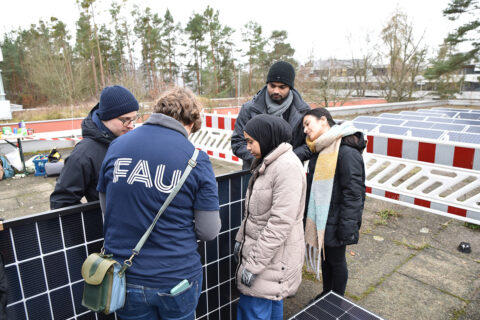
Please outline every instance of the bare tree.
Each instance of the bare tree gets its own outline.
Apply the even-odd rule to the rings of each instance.
[[[415,91],[417,91],[415,79],[418,77],[425,66],[426,56],[426,49],[423,45],[423,34],[417,42],[414,37],[414,29],[406,14],[397,10],[386,24],[381,33],[382,45],[383,50],[379,49],[379,55],[376,60],[379,66],[374,72],[377,77],[379,87],[383,95],[388,102],[399,101],[406,101],[411,100]]]

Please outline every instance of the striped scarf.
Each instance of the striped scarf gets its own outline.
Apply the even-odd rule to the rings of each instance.
[[[310,193],[305,231],[305,238],[307,250],[306,258],[308,269],[315,271],[318,280],[321,263],[320,256],[323,245],[326,223],[329,211],[335,173],[339,149],[342,137],[353,134],[358,131],[353,126],[351,122],[347,121],[339,125],[332,126],[329,130],[314,141],[307,139],[306,143],[312,152],[319,153],[315,166],[314,174]]]

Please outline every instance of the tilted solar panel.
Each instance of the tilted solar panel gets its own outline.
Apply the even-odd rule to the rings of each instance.
[[[360,116],[356,118],[355,117],[354,121],[358,121],[366,123],[375,123],[380,119],[376,117],[364,116]]]
[[[448,141],[452,141],[459,142],[475,144],[480,144],[480,134],[468,133],[448,132]]]
[[[444,131],[437,130],[425,129],[412,128],[410,129],[411,133],[411,136],[415,137],[433,139],[437,139],[441,137],[444,133]]]
[[[431,128],[434,124],[429,122],[423,121],[406,121],[403,125],[404,127],[421,128]]]
[[[379,132],[382,133],[391,134],[402,135],[406,135],[406,133],[409,129],[410,128],[402,127],[391,126],[385,125],[383,125],[379,127]]]
[[[464,119],[479,120],[480,118],[480,114],[476,113],[471,113],[461,112],[455,117],[457,118]]]
[[[475,126],[471,125],[467,128],[466,132],[473,133],[480,133],[480,126]]]
[[[429,128],[434,129],[441,130],[445,130],[459,132],[465,130],[466,126],[467,125],[457,124],[438,123],[435,123]]]
[[[452,123],[460,124],[473,125],[480,126],[480,120],[476,120],[460,119],[454,118],[456,119],[452,119]]]
[[[377,124],[390,125],[398,125],[398,126],[405,122],[405,120],[397,119],[379,118],[378,119]]]
[[[452,123],[453,121],[453,119],[449,118],[432,117],[431,117],[429,117],[424,120],[426,121],[432,122],[445,123]]]
[[[356,121],[353,121],[354,127],[361,130],[371,131],[372,130],[378,126],[377,124],[365,123],[360,122]]]
[[[333,292],[330,292],[297,314],[290,318],[290,320],[313,320],[317,319],[322,320],[335,320],[339,319],[344,320],[383,320],[380,317],[366,310],[345,298],[338,295]]]

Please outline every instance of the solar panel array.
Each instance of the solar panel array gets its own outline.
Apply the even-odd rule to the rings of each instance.
[[[402,111],[399,113],[384,113],[377,117],[371,116],[359,116],[353,120],[355,127],[362,130],[366,133],[379,133],[406,136],[444,141],[449,141],[476,144],[480,144],[480,110],[444,108],[433,108],[431,109],[422,109],[414,111]]]
[[[76,209],[57,210],[36,216],[4,223],[5,230],[0,232],[0,251],[4,257],[5,267],[9,288],[7,307],[8,319],[44,319],[115,319],[115,314],[107,315],[91,312],[81,305],[81,298],[83,290],[83,281],[81,277],[81,266],[88,254],[100,251],[103,242],[102,233],[103,218],[98,203],[78,205]],[[238,297],[234,277],[236,267],[232,255],[236,232],[241,225],[244,197],[248,179],[248,171],[217,177],[220,205],[220,215],[222,222],[222,228],[218,237],[210,242],[199,242],[198,250],[202,260],[204,276],[202,292],[196,312],[196,319],[235,319]]]
[[[331,291],[327,294],[291,318],[289,320],[313,320],[317,319],[328,320],[381,320],[383,319],[355,304],[343,297],[338,295]]]

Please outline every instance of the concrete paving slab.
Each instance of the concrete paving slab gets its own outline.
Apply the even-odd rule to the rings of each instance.
[[[463,259],[464,258],[471,259],[479,263],[480,263],[480,229],[473,229],[466,227],[464,222],[452,219],[445,224],[443,226],[442,236],[435,237],[432,243],[432,247],[441,248]],[[471,253],[469,254],[463,253],[457,250],[458,245],[462,242],[468,242],[471,247]]]
[[[349,271],[349,278],[347,283],[346,296],[354,300],[360,299],[372,290],[399,267],[409,260],[412,254],[412,250],[388,240],[381,241],[381,242],[374,240],[373,235],[361,235],[359,244],[347,247],[347,263]],[[356,255],[351,256],[350,250]]]
[[[468,304],[464,310],[460,310],[458,314],[458,319],[456,320],[476,320],[480,319],[480,290],[477,290],[476,294],[475,295],[472,299],[472,300],[468,302]]]
[[[470,300],[478,289],[480,289],[480,264],[467,259],[462,259],[454,255],[444,251],[433,248],[427,248],[398,269],[398,272],[408,277],[412,278],[436,288],[449,294],[465,300]]]
[[[460,299],[405,275],[399,273],[395,273],[385,281],[364,299],[356,303],[385,319],[394,320],[451,320],[453,315],[456,311],[464,308],[466,303]]]

